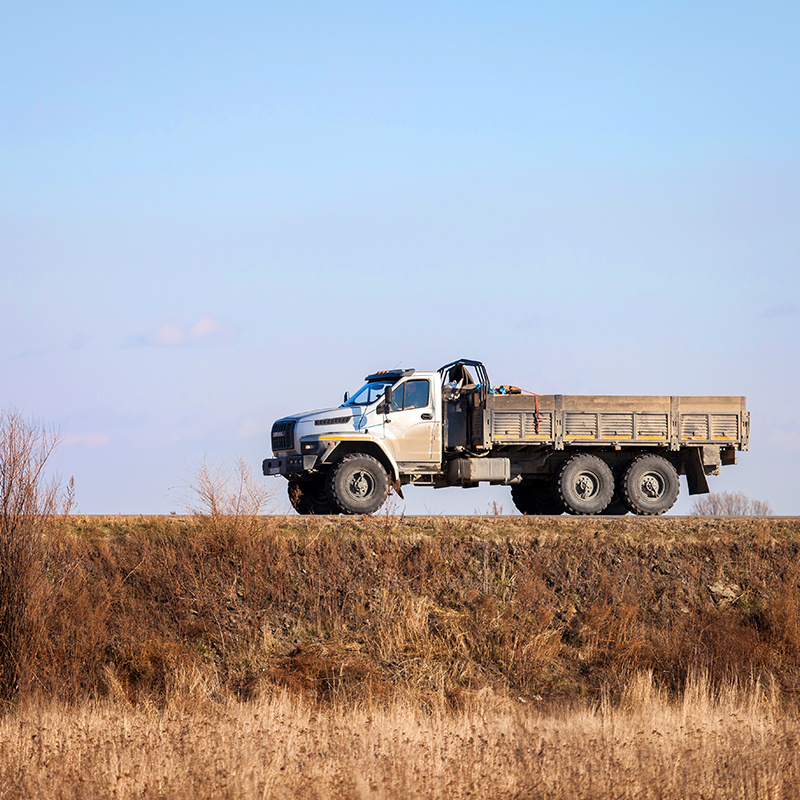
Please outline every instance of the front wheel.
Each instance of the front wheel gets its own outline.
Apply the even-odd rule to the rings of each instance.
[[[634,513],[640,515],[661,515],[673,506],[678,496],[680,488],[678,473],[673,465],[663,457],[655,455],[642,455],[633,460],[623,475],[621,490],[623,502]]]
[[[331,471],[328,480],[328,492],[334,503],[344,514],[371,514],[383,504],[388,494],[389,480],[386,470],[377,459],[365,454],[355,454],[344,457]]]

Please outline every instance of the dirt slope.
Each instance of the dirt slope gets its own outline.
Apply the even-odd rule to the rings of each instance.
[[[48,535],[45,597],[33,666],[36,691],[66,699],[111,694],[134,701],[159,701],[180,691],[233,692],[244,699],[277,684],[321,699],[413,697],[421,703],[457,705],[472,694],[489,689],[533,702],[597,697],[604,690],[613,698],[634,671],[651,669],[658,682],[678,692],[692,671],[705,671],[713,681],[775,679],[789,700],[800,693],[800,521],[792,520],[449,518],[319,518],[201,519],[166,517],[77,517]]]

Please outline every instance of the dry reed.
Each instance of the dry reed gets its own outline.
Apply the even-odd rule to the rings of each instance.
[[[484,693],[459,712],[428,711],[398,702],[384,707],[321,705],[284,693],[273,693],[248,703],[197,699],[191,708],[170,703],[160,708],[105,701],[74,706],[32,705],[0,721],[0,797],[72,800],[99,797],[170,799],[197,798],[448,798],[649,798],[796,798],[800,784],[800,732],[796,715],[782,712],[774,686],[714,687],[703,676],[692,678],[682,699],[672,700],[656,687],[649,673],[641,673],[626,687],[619,707],[608,704],[544,710]]]

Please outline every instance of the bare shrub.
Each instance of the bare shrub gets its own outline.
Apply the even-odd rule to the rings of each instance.
[[[210,462],[205,457],[200,465],[190,473],[187,498],[185,505],[190,514],[198,518],[209,528],[215,531],[232,530],[239,532],[252,532],[256,528],[259,514],[264,513],[272,500],[272,492],[253,476],[250,468],[243,459],[237,458],[232,469],[222,464]]]
[[[694,516],[729,516],[733,517],[756,516],[769,516],[773,514],[771,506],[765,501],[751,499],[741,492],[732,493],[723,492],[709,494],[695,500],[689,513]]]
[[[20,412],[2,410],[0,414],[0,702],[7,703],[27,696],[43,640],[43,614],[47,597],[47,584],[45,572],[46,541],[45,532],[52,529],[52,520],[55,515],[68,512],[73,498],[74,486],[71,480],[66,496],[62,496],[60,484],[55,478],[45,482],[44,467],[59,443],[59,435],[39,423],[26,420]]]

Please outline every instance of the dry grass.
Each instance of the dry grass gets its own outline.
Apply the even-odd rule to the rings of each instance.
[[[659,685],[678,696],[692,672],[703,671],[714,685],[774,676],[787,703],[800,698],[800,525],[784,520],[529,521],[525,519],[437,520],[259,518],[257,529],[213,527],[196,518],[126,518],[72,518],[70,530],[53,533],[44,571],[48,602],[41,615],[33,684],[39,697],[74,702],[123,694],[132,703],[165,704],[186,670],[201,674],[208,685],[245,700],[276,686],[320,702],[407,702],[433,711],[459,707],[481,691],[553,703],[607,695],[618,702],[629,675],[650,669]]]
[[[269,486],[261,479],[253,476],[251,468],[242,458],[237,458],[232,467],[205,459],[190,472],[184,503],[187,511],[206,529],[216,533],[232,530],[239,534],[252,534],[259,526],[259,515],[268,512],[274,503],[274,487]]]
[[[72,518],[67,513],[71,495],[40,479],[57,437],[13,414],[0,419],[0,798],[184,797],[725,797],[789,797],[797,795],[800,679],[800,524],[779,519],[599,520],[512,518],[279,518],[258,516],[263,496],[242,463],[228,476],[204,464],[195,476],[193,514],[188,517]]]
[[[402,519],[394,518],[302,519],[212,516],[74,518],[40,529],[47,546],[36,568],[43,589],[28,692],[0,716],[0,798],[203,797],[460,798],[791,797],[799,795],[800,599],[800,524],[790,520],[670,520]]]
[[[800,733],[797,716],[781,712],[773,689],[752,684],[742,690],[731,684],[716,695],[706,680],[693,680],[682,700],[671,701],[657,690],[646,672],[627,685],[621,704],[545,711],[484,693],[459,712],[425,712],[413,705],[397,703],[382,707],[318,705],[281,692],[249,702],[196,700],[191,709],[180,703],[159,708],[107,702],[71,706],[35,705],[0,720],[0,797],[7,798],[299,798],[595,798],[789,798],[797,796],[800,783]]]

